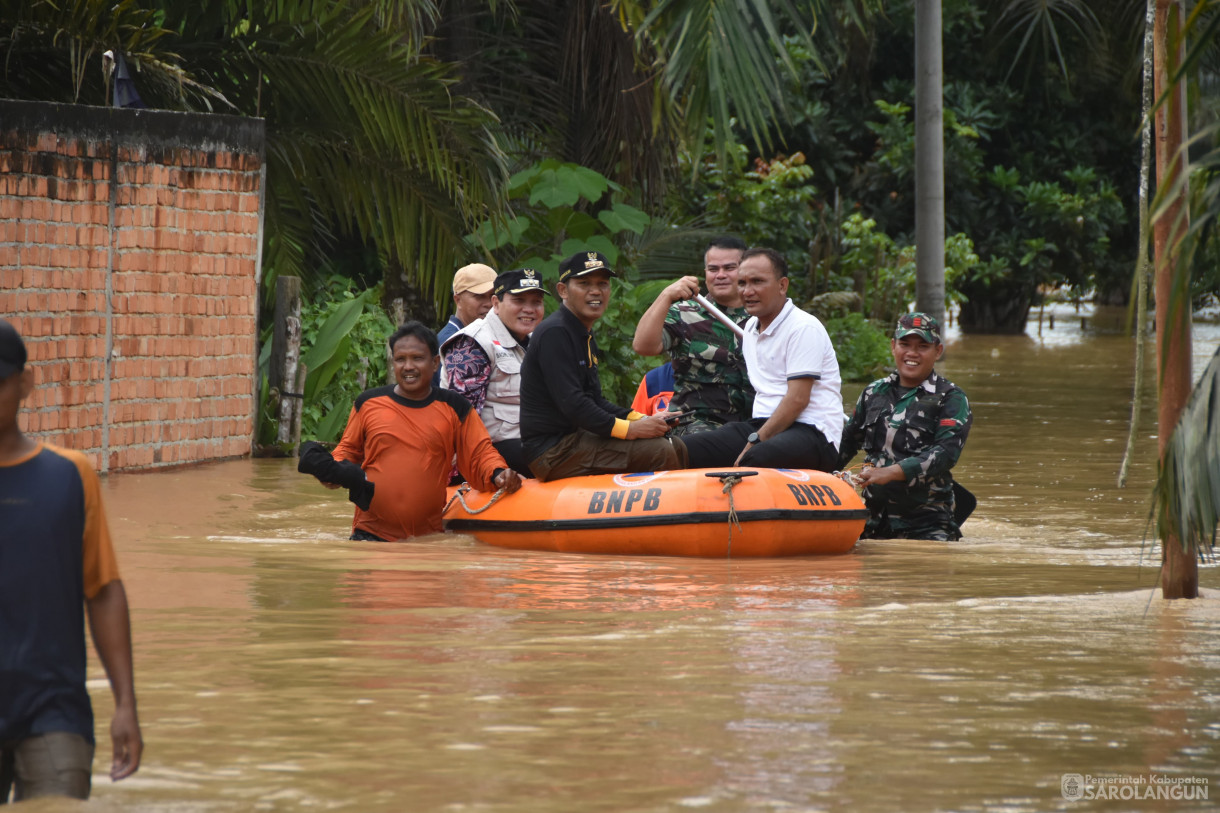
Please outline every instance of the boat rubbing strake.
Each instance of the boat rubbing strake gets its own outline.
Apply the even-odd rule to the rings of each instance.
[[[521,489],[482,510],[492,495],[467,492],[463,500],[454,500],[444,515],[445,529],[470,534],[483,542],[503,547],[563,552],[714,557],[768,557],[845,553],[854,546],[869,513],[854,488],[828,473],[807,470],[746,469],[694,470],[587,476],[547,482],[526,479]]]

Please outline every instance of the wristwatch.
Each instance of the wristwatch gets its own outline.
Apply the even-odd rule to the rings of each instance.
[[[758,432],[752,432],[747,438],[747,443],[752,444],[757,444],[760,442],[760,438]]]

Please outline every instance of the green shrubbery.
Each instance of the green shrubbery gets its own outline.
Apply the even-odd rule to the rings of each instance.
[[[328,442],[338,441],[355,398],[365,389],[388,383],[387,340],[396,327],[379,305],[380,289],[376,287],[362,292],[355,292],[349,279],[334,275],[312,301],[303,301],[301,312],[302,333],[301,362],[307,366],[302,417],[302,438]],[[260,360],[263,382],[258,441],[265,446],[274,445],[278,416],[266,383],[271,345],[269,326],[265,333]]]

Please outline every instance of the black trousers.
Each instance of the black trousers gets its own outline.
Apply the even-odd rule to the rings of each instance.
[[[795,423],[776,436],[750,447],[739,465],[763,468],[793,468],[832,471],[837,467],[838,451],[826,438],[820,429],[808,424]],[[747,444],[747,437],[766,422],[762,419],[755,419],[749,422],[730,423],[716,430],[683,436],[683,440],[687,446],[690,468],[708,468],[731,467]]]
[[[531,471],[523,449],[522,441],[518,438],[512,438],[499,441],[493,441],[493,446],[501,455],[510,467],[523,477],[530,478],[534,476]]]

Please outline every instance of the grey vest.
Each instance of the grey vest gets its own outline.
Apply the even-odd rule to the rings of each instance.
[[[520,390],[521,368],[526,349],[518,343],[493,310],[484,317],[473,322],[447,339],[442,348],[449,346],[458,336],[469,336],[480,346],[491,362],[491,373],[484,405],[479,414],[493,442],[520,437]],[[442,368],[442,386],[450,389],[450,375],[447,367]]]

